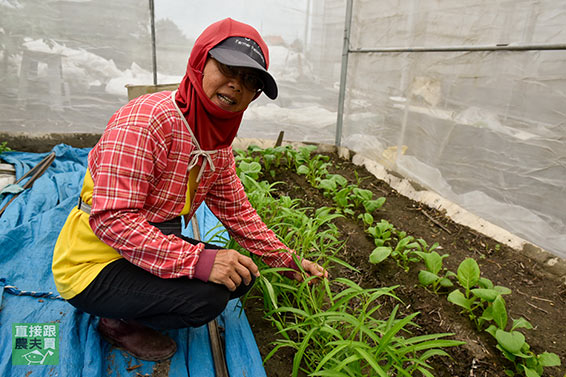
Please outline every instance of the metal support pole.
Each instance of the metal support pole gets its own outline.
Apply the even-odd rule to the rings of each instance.
[[[499,44],[497,45],[483,45],[473,46],[469,45],[455,46],[425,47],[400,47],[378,48],[362,48],[348,50],[352,53],[384,53],[407,52],[460,52],[483,51],[517,51],[540,50],[566,50],[566,44],[539,44],[519,45]]]
[[[305,22],[304,35],[303,50],[302,48],[303,52],[306,58],[307,52],[307,47],[308,35],[310,23],[310,14],[311,0],[307,0],[306,13]]]
[[[352,16],[353,0],[347,0],[347,4],[345,21],[344,36],[342,56],[341,72],[338,105],[336,136],[335,143],[338,147],[341,145],[343,118],[346,89],[346,82],[348,66],[349,45],[351,29]]]
[[[155,26],[155,15],[154,0],[149,0],[150,16],[151,33],[152,49],[152,61],[153,81],[153,85],[157,85],[157,68],[156,49]]]

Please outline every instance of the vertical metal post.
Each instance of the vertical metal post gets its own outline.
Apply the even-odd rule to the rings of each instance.
[[[346,15],[345,19],[344,36],[342,55],[340,86],[339,92],[336,134],[335,145],[340,146],[341,145],[343,118],[346,89],[346,82],[348,66],[349,45],[351,28],[353,0],[347,0]]]
[[[305,23],[304,34],[303,51],[302,51],[306,58],[307,52],[307,47],[308,35],[310,24],[310,16],[311,0],[307,0],[306,12]]]
[[[157,68],[156,49],[155,26],[155,15],[154,0],[149,0],[150,16],[151,33],[152,49],[152,61],[153,81],[153,85],[157,85]]]

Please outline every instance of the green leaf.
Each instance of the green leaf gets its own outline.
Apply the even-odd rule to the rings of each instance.
[[[429,248],[429,252],[431,252],[436,249],[440,247],[439,243],[438,242],[434,242],[434,244]],[[448,257],[448,254],[445,254],[446,257]]]
[[[339,343],[338,342],[334,342],[335,345],[333,346],[331,351],[320,361],[318,366],[317,367],[314,372],[318,372],[329,360],[333,359],[335,355],[343,351],[344,349],[349,347],[349,342],[344,341]],[[316,375],[318,374],[313,374]]]
[[[550,367],[559,366],[561,365],[561,361],[559,357],[559,356],[554,353],[545,352],[539,355],[538,354],[538,358],[540,363],[543,367]]]
[[[483,312],[480,318],[486,321],[492,321],[493,319],[493,308],[492,306],[488,306]]]
[[[250,144],[247,149],[248,151],[253,153],[254,152],[260,152],[264,149],[259,146],[254,144]]]
[[[385,348],[391,348],[391,342],[393,337],[410,322],[415,317],[420,313],[417,312],[397,321],[394,325],[385,332],[381,338],[377,350],[375,350],[375,354],[379,355]]]
[[[387,373],[381,368],[377,362],[377,360],[365,350],[359,347],[354,348],[354,349],[363,359],[367,361],[374,371],[378,373],[379,376],[387,377]]]
[[[446,352],[440,349],[430,349],[423,353],[419,358],[419,360],[423,361],[433,356],[443,356],[450,357],[450,355]]]
[[[506,328],[508,319],[505,303],[505,301],[500,294],[493,302],[492,307],[492,313],[493,319],[499,328],[503,330]]]
[[[381,197],[375,200],[371,200],[363,202],[363,205],[365,209],[368,213],[372,213],[377,210],[381,208],[384,204],[386,200],[384,197]]]
[[[468,291],[473,287],[477,285],[480,277],[480,270],[478,265],[476,261],[472,258],[466,258],[459,266],[457,272],[458,279],[461,285]]]
[[[514,363],[517,358],[515,355],[502,348],[501,345],[497,344],[496,347],[499,351],[500,350],[504,357]]]
[[[320,181],[318,185],[318,188],[323,190],[332,192],[336,190],[337,187],[335,181],[328,179],[324,179]]]
[[[330,370],[328,371],[321,371],[310,374],[310,376],[337,377],[350,377],[349,375],[341,372]]]
[[[374,219],[372,215],[368,213],[364,213],[362,216],[362,219],[365,224],[371,225],[373,223]]]
[[[521,328],[529,329],[533,329],[533,327],[530,322],[529,322],[525,319],[522,316],[521,318],[513,320],[513,324],[511,330],[515,330]]]
[[[272,285],[270,281],[262,274],[261,276],[260,274],[260,281],[267,291],[270,301],[271,305],[276,309],[278,309],[277,300],[277,298]]]
[[[423,270],[421,270],[418,275],[419,282],[425,287],[430,285],[437,281],[439,279],[438,275],[435,274],[431,272]]]
[[[369,258],[370,262],[371,263],[376,264],[380,263],[387,258],[391,254],[392,250],[390,247],[381,246],[383,247],[378,247],[373,250]]]
[[[421,253],[417,254],[420,255],[423,259],[427,268],[427,270],[435,274],[438,274],[442,268],[442,258],[439,254],[435,252],[430,252],[432,253]]]
[[[413,242],[406,245],[407,250],[408,249],[416,249],[420,246],[419,245],[417,242]]]
[[[493,289],[489,289],[480,288],[476,289],[472,289],[471,292],[472,292],[474,296],[478,297],[483,300],[490,302],[492,302],[496,299],[499,294],[500,293]]]
[[[308,174],[310,170],[309,169],[306,165],[300,165],[297,169],[297,174],[307,175]]]
[[[259,178],[258,177],[257,174],[261,172],[261,166],[262,165],[257,162],[253,161],[254,162],[241,162],[239,166],[240,170],[250,175],[255,179]]]
[[[371,200],[372,198],[372,192],[369,190],[358,188],[360,187],[354,187],[352,191],[355,196],[362,200]]]
[[[450,280],[445,277],[441,279],[439,283],[440,283],[441,286],[447,288],[452,287],[455,285]]]
[[[417,367],[417,370],[421,372],[422,373],[424,377],[434,377],[434,375],[430,372],[422,367]]]
[[[449,302],[450,302],[457,305],[462,307],[468,310],[471,310],[471,301],[467,299],[464,295],[460,290],[456,289],[449,294],[447,298]]]
[[[315,332],[316,328],[311,328],[310,330],[302,341],[300,346],[295,355],[293,361],[292,375],[297,377],[298,373],[299,367],[305,351],[308,345],[311,338]]]
[[[525,342],[525,338],[523,334],[517,331],[509,332],[504,331],[499,328],[496,332],[496,339],[501,347],[506,350],[512,354],[516,354],[519,353]]]
[[[495,338],[496,336],[497,327],[494,325],[490,325],[485,331]]]
[[[527,377],[541,377],[541,375],[539,373],[532,369],[527,367],[523,366],[523,371],[524,369],[525,375]]]
[[[490,289],[494,288],[494,286],[490,279],[486,279],[488,278],[481,277],[478,282],[478,284],[480,287],[481,288]]]
[[[351,209],[347,208],[345,210],[344,208],[344,213],[349,215],[352,216],[356,213]]]
[[[501,286],[494,286],[493,289],[497,291],[501,294],[511,294],[512,292],[509,288]]]
[[[526,367],[533,368],[538,371],[542,368],[543,369],[542,366],[539,365],[539,361],[537,357],[536,356],[531,354],[529,358],[527,358],[524,360],[524,364]],[[540,371],[541,373],[542,371],[542,370]]]

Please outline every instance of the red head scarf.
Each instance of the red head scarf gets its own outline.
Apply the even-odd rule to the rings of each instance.
[[[207,97],[202,86],[202,74],[208,55],[209,50],[227,38],[237,36],[250,38],[260,46],[266,61],[266,70],[269,65],[269,56],[267,46],[257,31],[249,25],[228,18],[213,24],[206,28],[196,41],[191,52],[186,73],[181,82],[175,97],[176,102],[187,121],[193,133],[203,150],[212,150],[230,146],[237,133],[244,112],[230,112],[220,108]]]

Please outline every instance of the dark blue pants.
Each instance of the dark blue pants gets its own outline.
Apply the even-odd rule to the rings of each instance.
[[[137,266],[122,258],[107,265],[91,283],[80,294],[67,301],[79,310],[102,317],[136,320],[153,328],[161,330],[201,326],[216,318],[225,308],[230,299],[240,297],[249,291],[255,281],[255,277],[249,285],[241,284],[234,292],[230,292],[224,285],[187,278],[163,279]],[[161,229],[164,234],[174,234],[193,244],[200,242],[180,235],[181,226],[180,217],[167,222],[153,225]],[[206,249],[220,249],[217,245],[205,244]]]

